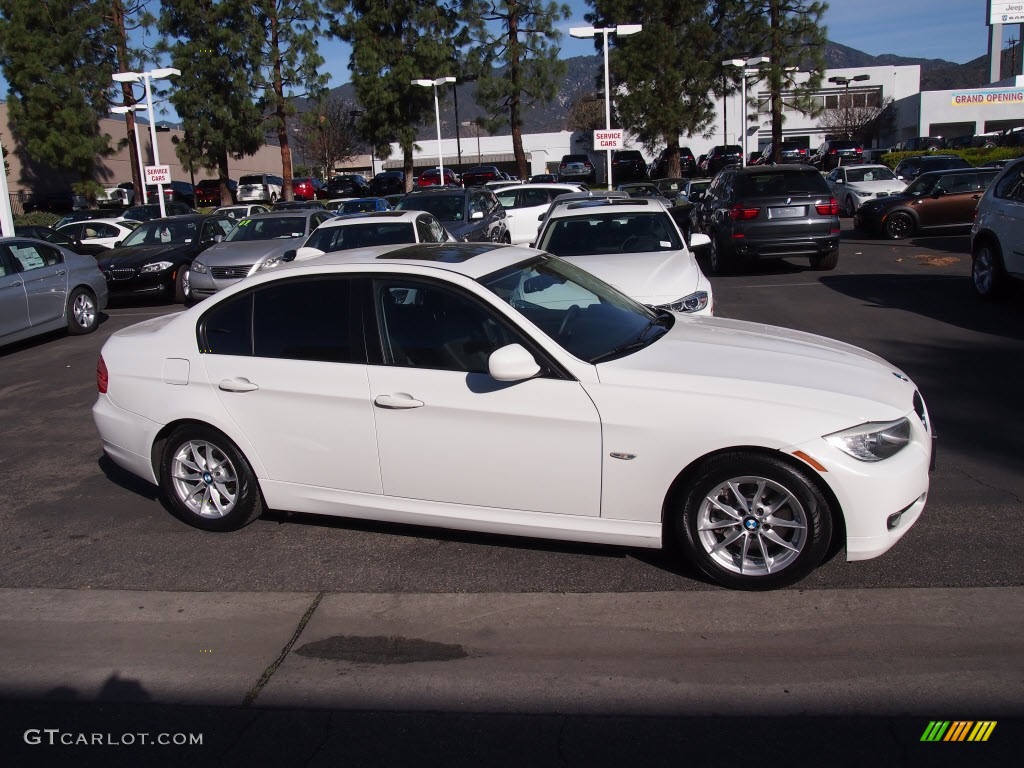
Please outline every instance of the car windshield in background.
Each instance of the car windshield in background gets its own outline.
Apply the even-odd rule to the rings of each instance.
[[[895,180],[896,176],[889,170],[884,168],[864,168],[848,167],[846,171],[846,178],[848,183]]]
[[[736,193],[740,198],[778,195],[793,193],[817,193],[830,194],[826,184],[821,174],[812,170],[805,171],[767,170],[761,173],[741,174],[735,179]]]
[[[587,272],[564,260],[543,256],[484,277],[479,282],[518,311],[553,340],[579,359],[594,363],[624,355],[649,345],[666,333],[672,322],[670,315],[660,316]]]
[[[267,218],[252,218],[242,219],[232,231],[225,237],[226,242],[252,241],[299,237],[305,235],[306,217],[269,217]]]
[[[370,246],[415,243],[414,228],[408,223],[387,223],[371,222],[363,224],[347,224],[343,226],[329,226],[316,229],[306,242],[304,247],[310,247],[329,252]]]
[[[557,256],[570,256],[679,250],[683,247],[681,239],[672,224],[670,216],[663,211],[649,213],[595,212],[591,215],[560,218],[552,221],[538,247]]]
[[[127,247],[143,245],[178,244],[186,244],[197,240],[199,233],[199,223],[195,221],[176,221],[168,219],[162,219],[143,223],[123,241],[122,246]]]
[[[450,222],[455,222],[464,220],[464,203],[465,199],[462,194],[456,195],[412,195],[401,200],[397,206],[397,210],[421,210],[433,214],[439,221]]]

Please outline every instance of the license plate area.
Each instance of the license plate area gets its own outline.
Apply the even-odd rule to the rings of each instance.
[[[768,208],[768,219],[787,219],[800,218],[806,215],[806,206],[787,206],[781,207]]]

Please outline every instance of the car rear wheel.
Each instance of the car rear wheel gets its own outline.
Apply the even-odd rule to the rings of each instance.
[[[68,332],[73,335],[84,335],[92,332],[98,327],[99,317],[98,308],[95,298],[91,292],[84,288],[76,288],[69,297],[66,315]]]
[[[686,554],[703,573],[717,583],[730,588],[761,590],[782,587],[802,579],[820,563],[828,551],[832,535],[832,510],[818,487],[801,471],[773,457],[750,453],[728,453],[711,458],[698,468],[673,520],[676,538]]]
[[[727,274],[730,270],[731,265],[728,258],[722,249],[718,235],[711,235],[708,250],[708,254],[709,272],[714,275],[722,275]]]
[[[915,229],[915,225],[912,218],[909,214],[901,212],[896,212],[889,215],[885,224],[885,233],[889,239],[897,240],[905,238],[913,234]]]
[[[1005,292],[1007,277],[999,254],[995,246],[989,242],[980,242],[975,246],[972,258],[972,268],[971,272],[972,284],[978,296],[984,299],[990,299],[997,298]]]
[[[179,427],[171,433],[162,449],[160,480],[161,488],[175,515],[190,525],[207,531],[229,531],[244,527],[262,513],[262,501],[255,477],[248,463],[234,444],[223,435],[210,427],[194,424]]]
[[[810,264],[812,269],[820,271],[834,270],[838,263],[838,249],[825,254],[819,254],[810,258]]]

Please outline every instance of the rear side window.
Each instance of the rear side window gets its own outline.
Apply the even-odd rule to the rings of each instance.
[[[255,292],[253,318],[253,355],[259,357],[343,363],[352,362],[353,358],[349,328],[350,322],[350,280],[341,278],[325,278],[321,276],[317,279],[279,282]]]
[[[993,190],[993,195],[998,198],[1024,202],[1024,162],[1019,162],[1011,167],[999,180]]]
[[[735,182],[736,194],[742,197],[749,197],[778,195],[794,193],[815,193],[830,194],[827,184],[822,176],[818,172],[788,171],[766,171],[762,173],[738,175]]]

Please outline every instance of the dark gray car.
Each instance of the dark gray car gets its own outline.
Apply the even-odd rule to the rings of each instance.
[[[100,312],[107,306],[108,292],[106,281],[92,256],[82,255],[49,243],[21,237],[0,237],[0,346],[16,342],[36,335],[63,328],[74,335],[90,333],[98,327]]]
[[[458,242],[478,242],[511,243],[511,237],[505,221],[506,213],[491,189],[477,187],[468,189],[448,188],[414,192],[402,198],[395,210],[422,210],[432,214]]]
[[[712,274],[722,274],[761,259],[800,256],[809,257],[812,269],[831,270],[837,265],[840,226],[838,205],[821,174],[806,165],[781,165],[740,168],[726,168],[715,178],[693,212],[696,228],[711,238],[708,254]]]

